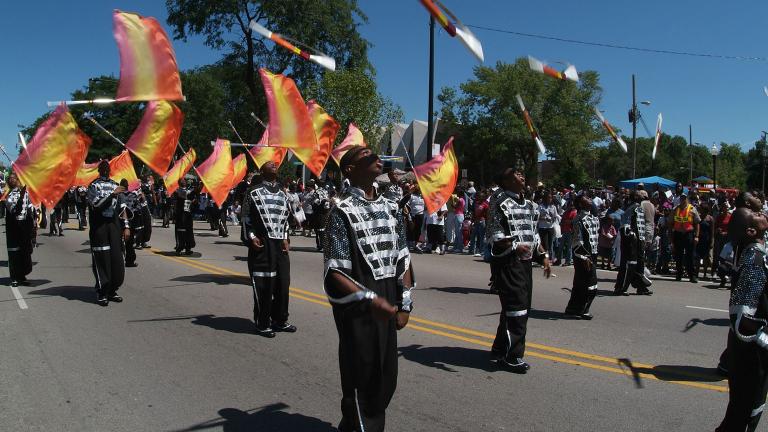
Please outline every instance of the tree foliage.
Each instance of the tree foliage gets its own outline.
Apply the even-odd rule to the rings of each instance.
[[[524,159],[529,176],[535,176],[539,153],[527,129],[515,97],[520,94],[547,148],[547,156],[558,159],[558,171],[554,182],[585,181],[588,177],[586,160],[593,147],[593,143],[604,138],[605,132],[596,121],[593,109],[600,101],[602,91],[597,73],[592,71],[582,72],[580,84],[559,81],[531,71],[526,60],[521,58],[513,64],[498,62],[495,67],[480,66],[475,68],[474,78],[460,85],[459,90],[444,87],[438,99],[443,103],[442,121],[453,124],[458,137],[456,148],[461,164],[474,175],[492,173],[518,158]]]
[[[367,58],[368,42],[358,34],[358,25],[368,20],[358,6],[356,0],[290,0],[166,0],[168,15],[167,23],[173,28],[173,36],[184,41],[191,34],[204,35],[207,46],[227,51],[223,61],[239,69],[240,78],[248,90],[251,110],[264,117],[263,92],[256,73],[257,67],[265,67],[275,73],[287,73],[298,83],[302,83],[320,74],[323,68],[299,57],[270,41],[266,41],[249,28],[249,22],[253,19],[273,31],[290,36],[335,58],[340,69],[364,69],[371,68]]]

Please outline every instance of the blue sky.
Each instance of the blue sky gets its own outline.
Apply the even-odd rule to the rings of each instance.
[[[625,115],[631,102],[631,73],[637,76],[638,100],[652,100],[651,107],[641,107],[649,126],[653,129],[657,112],[664,112],[664,132],[687,136],[689,123],[693,125],[694,141],[710,145],[713,141],[739,143],[748,149],[760,136],[761,130],[768,130],[768,98],[761,90],[768,82],[768,63],[662,55],[567,44],[475,30],[483,44],[487,66],[500,61],[513,62],[517,57],[529,55],[552,62],[569,61],[579,68],[599,71],[604,92],[601,108],[610,122],[627,132],[631,130]],[[743,3],[749,7],[710,0],[691,2],[603,0],[587,2],[569,1],[530,2],[487,0],[445,0],[449,7],[466,23],[530,33],[640,47],[730,55],[765,57],[765,22],[768,6],[759,2]],[[117,8],[157,17],[164,25],[166,12],[163,0],[112,1],[108,0],[0,1],[0,141],[13,151],[18,124],[27,124],[48,110],[45,101],[62,99],[94,75],[119,73],[118,53],[111,32],[111,10]],[[374,45],[369,56],[376,69],[380,91],[403,107],[407,120],[427,118],[428,14],[416,0],[359,0],[370,21],[361,27],[361,33]],[[436,39],[436,94],[442,86],[454,86],[471,78],[477,62],[459,42],[440,30]],[[198,37],[185,43],[174,41],[178,64],[184,69],[217,61],[222,53],[206,48]]]

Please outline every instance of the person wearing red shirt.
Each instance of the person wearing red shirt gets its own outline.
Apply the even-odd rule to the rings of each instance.
[[[472,254],[476,257],[480,257],[485,248],[485,240],[486,220],[488,215],[489,203],[486,201],[484,192],[479,192],[477,195],[475,207],[473,214],[473,223],[468,254]]]
[[[562,216],[561,225],[561,231],[562,237],[560,238],[556,253],[556,260],[554,265],[570,266],[572,261],[571,241],[573,233],[573,222],[577,215],[577,212],[570,200]]]
[[[732,215],[728,206],[728,204],[724,196],[721,196],[718,201],[719,212],[715,220],[714,248],[713,253],[712,268],[711,273],[713,279],[720,263],[720,255],[724,246],[728,241],[728,229]],[[725,276],[723,273],[720,277],[720,287],[726,287],[726,282]]]

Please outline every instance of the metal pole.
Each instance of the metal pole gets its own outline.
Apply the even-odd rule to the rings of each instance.
[[[632,127],[633,151],[633,161],[632,178],[637,178],[636,173],[637,144],[636,130],[637,122],[637,114],[638,116],[636,101],[635,76],[636,75],[632,74],[632,112],[633,116]]]
[[[434,17],[430,17],[430,34],[429,69],[429,75],[428,90],[429,94],[428,107],[427,130],[427,160],[432,160],[432,139],[434,132],[434,127],[433,114],[434,108],[433,104],[434,98],[434,43],[435,21]]]
[[[693,184],[692,183],[693,167],[693,150],[692,129],[692,125],[689,124],[689,138],[690,160],[690,168],[689,181],[689,185]]]
[[[717,156],[713,154],[713,184],[713,190],[716,194],[717,184],[717,167],[716,162]]]

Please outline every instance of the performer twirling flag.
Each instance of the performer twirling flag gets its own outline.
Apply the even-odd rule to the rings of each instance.
[[[597,292],[597,285],[598,281],[596,271],[598,244],[598,237],[600,226],[599,219],[591,214],[591,201],[587,195],[579,195],[576,200],[577,216],[573,223],[574,235],[572,249],[574,260],[574,267],[573,286],[568,304],[565,311],[566,317],[580,319],[590,320],[594,317],[589,311]]]
[[[334,59],[331,57],[321,53],[311,53],[296,46],[299,43],[279,34],[273,32],[258,24],[255,20],[251,20],[249,26],[254,31],[264,37],[273,41],[282,47],[307,60],[317,64],[330,70],[335,71],[336,64]]]
[[[27,282],[26,276],[32,272],[32,261],[31,257],[33,249],[34,225],[34,210],[25,186],[21,185],[16,174],[11,172],[7,180],[9,191],[5,199],[6,240],[8,256],[8,266],[11,286],[14,287]]]
[[[341,404],[342,416],[339,431],[384,431],[385,411],[395,391],[397,376],[397,338],[396,331],[406,326],[412,306],[411,290],[414,285],[412,268],[405,235],[405,225],[397,204],[381,196],[377,197],[372,183],[382,170],[381,160],[370,149],[358,146],[348,151],[341,160],[342,173],[350,180],[350,187],[330,216],[324,256],[325,261],[324,288],[333,307],[333,314],[339,336],[339,359],[343,395]]]

